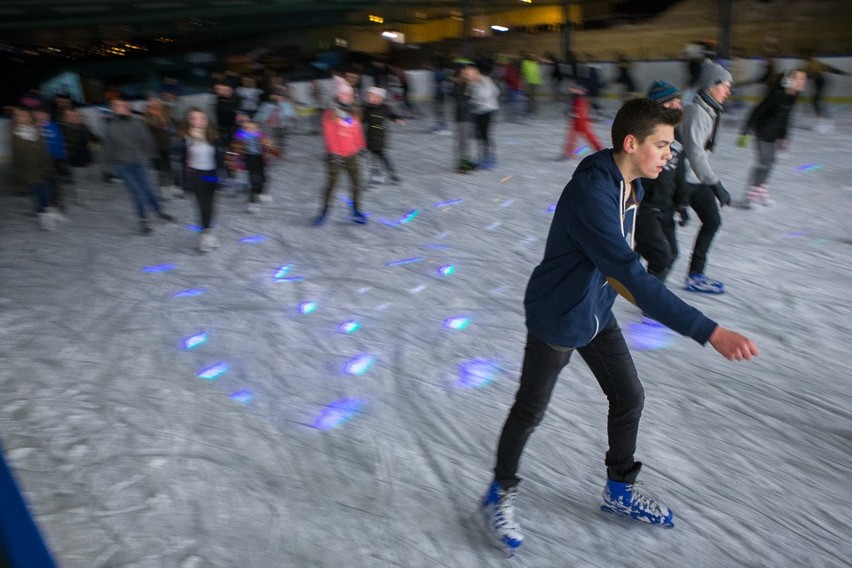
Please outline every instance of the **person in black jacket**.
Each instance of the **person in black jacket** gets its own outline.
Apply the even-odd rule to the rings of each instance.
[[[788,131],[790,116],[799,95],[805,88],[807,80],[807,73],[801,69],[793,69],[786,72],[777,87],[753,109],[741,130],[737,142],[738,146],[747,147],[749,133],[754,132],[756,137],[755,152],[756,162],[750,174],[748,187],[743,198],[737,201],[735,205],[744,209],[750,209],[752,204],[771,205],[773,201],[770,196],[767,181],[774,165],[777,150],[786,150],[789,144]]]
[[[643,463],[634,459],[639,423],[644,403],[644,392],[627,345],[612,310],[617,295],[622,295],[661,323],[703,345],[708,342],[725,358],[733,360],[750,359],[758,354],[757,346],[748,338],[721,326],[676,296],[646,270],[631,246],[635,211],[644,194],[640,178],[656,178],[671,157],[670,148],[681,112],[647,98],[637,98],[623,104],[612,124],[613,146],[584,158],[563,191],[555,210],[541,263],[533,270],[525,294],[527,341],[518,392],[500,436],[493,479],[480,505],[481,520],[494,543],[510,556],[522,546],[523,536],[514,514],[520,459],[527,441],[544,416],[557,378],[576,350],[587,363],[608,400],[607,434],[609,445],[604,461],[606,476],[601,510],[658,526],[673,526],[673,512],[634,485]],[[694,453],[690,459],[705,459],[700,453]]]
[[[93,157],[90,146],[99,143],[100,139],[89,128],[81,112],[74,107],[63,111],[61,126],[67,151],[68,163],[71,169],[74,182],[76,200],[80,203],[86,203],[98,182],[98,176],[93,165]]]
[[[370,185],[380,183],[384,179],[380,176],[382,167],[386,170],[394,184],[399,183],[400,179],[386,154],[387,137],[386,128],[387,120],[391,120],[397,124],[404,124],[403,117],[395,112],[384,102],[386,97],[386,89],[374,86],[367,89],[367,104],[363,109],[363,123],[367,148],[371,155],[370,174]]]
[[[636,250],[647,262],[647,271],[664,283],[670,270],[678,256],[675,215],[678,214],[680,226],[685,226],[689,219],[688,212],[688,194],[683,178],[682,145],[676,138],[671,145],[672,156],[657,178],[641,179],[645,194],[638,210],[636,229]],[[681,109],[681,92],[670,84],[662,81],[654,81],[648,92],[648,98],[658,101],[667,108]]]

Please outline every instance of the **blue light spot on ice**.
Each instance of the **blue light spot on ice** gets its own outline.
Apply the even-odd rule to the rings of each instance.
[[[347,398],[331,402],[318,414],[313,423],[312,427],[319,430],[327,431],[336,428],[344,423],[360,412],[364,404],[362,399],[352,398]]]
[[[194,288],[192,289],[188,289],[177,292],[174,295],[174,297],[195,297],[204,294],[207,290],[203,288]]]
[[[493,361],[482,359],[474,359],[459,364],[459,373],[458,386],[461,388],[481,388],[493,382],[499,367],[497,363]]]
[[[802,172],[807,172],[816,170],[822,167],[821,166],[820,164],[806,164],[796,168],[797,171]]]
[[[462,203],[464,201],[461,199],[452,199],[447,201],[435,203],[433,207],[441,207],[458,204],[458,203]]]
[[[649,351],[662,349],[670,345],[676,336],[674,332],[661,325],[651,325],[639,322],[635,322],[628,325],[624,333],[625,338],[631,349],[642,351]]]
[[[375,356],[367,353],[363,353],[356,356],[349,360],[344,366],[344,370],[347,374],[358,375],[364,374],[372,365],[376,360]]]
[[[192,232],[199,232],[203,231],[203,227],[196,225],[188,225],[184,228]]]
[[[287,275],[291,269],[291,265],[287,264],[281,266],[277,268],[273,276],[273,280],[277,281],[281,279]]]
[[[437,270],[438,274],[443,276],[447,276],[453,274],[455,271],[455,267],[452,265],[441,265]]]
[[[294,282],[306,280],[304,276],[288,276],[286,277],[282,277],[277,279],[276,282]]]
[[[243,404],[247,404],[253,400],[254,395],[251,391],[246,389],[242,389],[231,394],[228,397],[235,401]]]
[[[177,267],[173,264],[166,263],[162,264],[144,267],[142,270],[147,273],[158,273],[167,272],[175,269]]]
[[[385,266],[395,266],[419,262],[423,260],[423,257],[413,257],[411,258],[404,259],[393,261],[387,262]]]
[[[409,212],[399,220],[399,224],[404,224],[409,222],[415,218],[417,217],[417,216],[420,212],[420,211],[416,209]]]
[[[299,304],[299,312],[302,314],[308,314],[316,310],[317,306],[317,301],[307,301]]]
[[[350,334],[356,331],[360,328],[360,323],[355,320],[349,320],[342,323],[338,326],[338,331],[342,333]]]
[[[197,377],[207,380],[215,380],[227,371],[227,363],[221,362],[209,367],[204,369],[197,374]]]
[[[259,243],[265,241],[267,237],[260,235],[251,236],[242,238],[241,237],[240,241],[245,243],[254,244]]]
[[[457,316],[455,317],[446,319],[444,322],[444,326],[450,329],[460,330],[464,329],[468,326],[471,321],[469,317],[463,316]]]
[[[554,203],[550,205],[547,210],[548,213],[553,213],[555,210],[557,205],[558,204]]]
[[[206,331],[201,332],[188,337],[183,340],[183,345],[185,350],[190,350],[206,342],[208,338],[208,335]]]

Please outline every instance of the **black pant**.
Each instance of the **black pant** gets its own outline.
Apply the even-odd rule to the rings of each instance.
[[[639,423],[644,403],[644,391],[620,328],[614,317],[588,345],[576,349],[592,371],[609,402],[607,425],[609,447],[605,459],[609,477],[619,481],[634,481],[628,477],[635,471],[634,456]],[[514,403],[502,431],[498,445],[495,477],[506,489],[515,485],[521,480],[517,475],[521,454],[529,437],[543,418],[559,373],[568,363],[574,350],[557,350],[528,333],[520,384]]]
[[[649,273],[657,277],[660,281],[665,282],[667,276],[678,255],[678,247],[675,229],[674,211],[649,208],[643,205],[639,207],[636,226],[636,250],[648,263],[647,269]]]
[[[344,157],[331,154],[327,154],[326,158],[328,175],[327,183],[324,194],[323,203],[323,211],[327,211],[329,207],[340,169],[344,169],[348,172],[352,185],[352,206],[354,211],[360,211],[361,180],[360,175],[359,158],[358,154]]]
[[[218,178],[215,170],[205,171],[189,168],[187,175],[188,190],[195,194],[199,206],[201,227],[206,230],[211,227],[214,210],[214,199],[215,193],[218,183]]]
[[[386,154],[384,148],[379,148],[377,149],[369,149],[371,158],[370,173],[374,177],[379,175],[382,167],[393,176],[395,176],[395,170],[392,164]]]
[[[488,161],[492,158],[494,153],[493,146],[493,142],[490,135],[490,128],[492,116],[494,111],[489,112],[474,114],[473,119],[475,130],[475,136],[479,143],[480,148],[479,155],[480,162],[484,165],[488,165]]]
[[[258,197],[263,191],[266,179],[265,172],[265,166],[262,154],[246,154],[244,158],[250,186],[249,197],[249,202],[252,203],[256,202]]]
[[[689,273],[704,273],[708,252],[715,234],[721,226],[721,214],[714,193],[707,185],[688,184],[691,192],[690,205],[702,223],[696,238],[690,263]]]

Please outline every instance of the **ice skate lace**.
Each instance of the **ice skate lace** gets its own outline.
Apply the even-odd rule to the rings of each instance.
[[[641,482],[635,482],[630,486],[631,500],[629,506],[638,510],[647,512],[656,516],[663,516],[663,511],[659,503],[650,497],[644,494],[638,486]]]
[[[513,491],[509,491],[500,497],[496,505],[493,520],[493,527],[513,531],[518,529],[514,516],[514,503],[518,493]]]

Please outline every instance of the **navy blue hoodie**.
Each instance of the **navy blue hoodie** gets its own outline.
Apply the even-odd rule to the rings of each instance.
[[[681,300],[646,270],[633,250],[633,229],[637,205],[644,192],[638,179],[634,181],[635,193],[625,200],[625,184],[610,149],[605,149],[586,158],[580,163],[559,199],[548,236],[543,260],[533,271],[525,293],[526,325],[533,336],[552,345],[570,348],[586,346],[613,317],[612,306],[618,293],[637,305],[654,319],[702,344],[706,343],[717,324]]]

